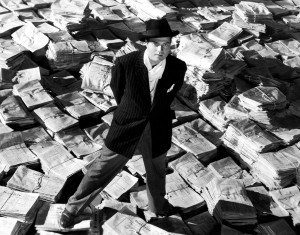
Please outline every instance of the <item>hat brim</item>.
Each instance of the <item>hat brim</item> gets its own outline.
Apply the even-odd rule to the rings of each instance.
[[[148,32],[146,31],[142,33],[140,33],[140,40],[143,41],[144,41],[151,38],[168,37],[173,37],[179,34],[179,31],[175,30],[177,31],[167,32]]]

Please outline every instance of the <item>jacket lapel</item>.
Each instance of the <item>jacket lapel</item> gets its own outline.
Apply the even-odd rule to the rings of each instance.
[[[145,95],[145,103],[150,106],[151,106],[151,100],[149,84],[148,71],[145,65],[144,64],[143,58],[144,54],[145,51],[141,51],[143,52],[139,53],[136,66],[136,74],[137,78],[139,81],[142,89]]]

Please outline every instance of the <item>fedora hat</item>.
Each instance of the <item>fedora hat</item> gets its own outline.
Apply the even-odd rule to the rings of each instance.
[[[146,24],[146,31],[142,32],[140,35],[140,40],[143,41],[144,41],[150,38],[165,37],[171,37],[175,36],[179,34],[179,31],[172,31],[169,25],[167,20],[164,18],[162,19],[151,19],[145,22]]]

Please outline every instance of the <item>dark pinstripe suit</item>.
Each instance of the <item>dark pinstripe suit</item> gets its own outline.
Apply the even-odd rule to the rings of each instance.
[[[129,159],[134,154],[137,144],[142,154],[146,172],[148,203],[150,210],[155,213],[166,211],[169,206],[168,201],[164,198],[165,194],[165,155],[171,144],[172,126],[172,118],[174,114],[170,109],[170,105],[176,93],[180,88],[183,82],[186,67],[185,63],[175,57],[169,56],[166,59],[166,66],[162,77],[158,82],[152,105],[151,104],[148,76],[148,72],[143,61],[143,56],[144,52],[134,52],[116,59],[115,66],[112,73],[111,87],[114,93],[118,106],[114,114],[114,117],[101,154],[89,167],[87,173],[83,179],[74,195],[69,198],[66,209],[73,214],[80,214],[83,210],[115,176],[124,166]],[[172,87],[174,88],[169,92],[166,92]]]
[[[152,153],[155,158],[168,150],[171,144],[172,126],[172,120],[175,112],[170,110],[170,105],[173,100],[175,95],[182,85],[184,79],[184,75],[186,71],[186,66],[184,62],[170,55],[166,59],[166,66],[162,77],[158,82],[152,106],[151,102],[149,86],[148,72],[143,60],[144,51],[138,51],[126,55],[116,59],[112,72],[111,87],[118,105],[117,109],[114,113],[114,117],[108,134],[105,143],[107,147],[115,152],[130,158],[133,155],[142,133],[148,121],[150,122],[152,137]],[[166,91],[173,86],[173,89],[169,92]]]

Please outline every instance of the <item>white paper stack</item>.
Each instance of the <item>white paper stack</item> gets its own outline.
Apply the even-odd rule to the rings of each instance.
[[[66,111],[73,117],[80,120],[81,119],[91,117],[97,117],[99,114],[101,110],[97,107],[91,103],[83,96],[82,96],[80,92],[76,91],[73,92],[64,94],[57,96],[56,97],[57,104],[64,110]]]
[[[83,82],[82,83],[82,88],[96,92],[102,93],[112,97],[114,96],[110,87],[111,72],[111,68],[113,65],[112,63],[100,57],[95,56],[92,61],[84,65],[80,71]]]
[[[79,41],[71,40],[73,41],[69,41],[63,42],[65,41],[55,42],[50,41],[46,55],[50,65],[53,70],[64,70],[62,69],[79,70],[82,66],[83,64],[88,62],[90,58],[92,51],[89,47],[87,41]]]
[[[53,98],[47,93],[41,84],[39,80],[33,80],[31,81],[22,83],[14,85],[13,88],[13,93],[21,98],[24,103],[29,110],[31,110],[39,107],[53,102]]]
[[[0,20],[2,24],[1,23],[0,30],[0,36],[2,37],[11,35],[11,34],[19,28],[23,26],[25,23],[19,19],[17,15],[11,12],[7,12],[9,13],[0,14]]]
[[[228,142],[235,146],[235,151],[239,153],[246,151],[246,149],[250,151],[263,152],[271,151],[276,149],[283,144],[283,142],[266,131],[262,130],[259,126],[252,121],[247,119],[230,123],[225,133],[224,134],[223,139],[226,146],[227,141]]]
[[[23,221],[33,222],[34,219],[36,215],[37,211],[40,206],[39,194],[35,193],[29,193],[12,190],[6,187],[0,186],[0,215],[8,217],[11,217],[19,219]]]
[[[298,187],[296,186],[292,186],[287,188],[271,191],[269,193],[275,202],[279,204],[280,208],[281,207],[288,212],[291,216],[292,217],[294,226],[298,225],[300,222],[300,213],[299,209],[300,197],[300,192]]]
[[[44,201],[55,202],[60,198],[65,181],[59,178],[47,176],[37,171],[32,170],[24,166],[19,166],[13,175],[7,183],[7,187],[16,190],[24,192],[28,192],[37,193],[40,195],[40,199]]]
[[[258,23],[265,22],[265,21],[273,19],[273,15],[272,14],[265,5],[264,3],[259,3],[253,2],[243,1],[238,4],[235,4],[235,10],[238,15],[246,22],[253,23]]]
[[[44,141],[52,141],[52,139],[46,131],[41,127],[33,127],[35,128],[26,129],[28,130],[21,131],[22,137],[26,145],[29,146],[33,144],[35,144]]]
[[[285,108],[287,104],[287,100],[286,97],[278,88],[274,87],[255,87],[239,95],[238,96],[240,100],[240,104],[246,108],[253,111],[272,110],[277,110]]]
[[[78,158],[81,158],[86,155],[90,154],[97,151],[101,149],[101,145],[100,145],[89,138],[88,137],[84,131],[78,127],[76,127],[58,132],[54,135],[54,139],[58,142],[62,144],[71,152]]]
[[[202,48],[202,47],[199,43],[195,42],[189,42],[191,43],[185,45],[177,54],[177,58],[181,59],[187,63],[187,65],[197,66],[204,69],[213,69],[213,70],[221,67],[225,58],[225,53],[224,49],[220,48],[212,49]]]
[[[39,31],[31,22],[27,22],[25,25],[15,32],[12,35],[13,40],[20,44],[32,52],[34,52],[45,47],[48,43],[49,42],[49,38]]]
[[[6,133],[0,134],[0,164],[5,164],[6,166],[5,171],[7,172],[9,169],[18,167],[20,165],[34,165],[38,164],[39,160],[38,159],[26,146],[23,140],[21,132],[9,132],[11,133]]]
[[[113,178],[111,182],[106,186],[100,194],[103,195],[103,198],[106,198],[106,194],[108,194],[108,198],[118,199],[125,193],[137,184],[138,180],[138,178],[134,176],[123,170]]]
[[[246,193],[245,188],[243,184],[240,180],[232,179],[224,179],[214,178],[206,187],[202,195],[206,202],[208,207],[208,211],[220,222],[226,222],[230,224],[239,226],[246,225],[254,225],[257,221],[256,215],[256,211]]]
[[[199,110],[203,117],[219,130],[221,131],[225,131],[229,120],[226,118],[225,113],[224,106],[225,108],[226,102],[219,96],[213,98],[201,101],[200,103]]]
[[[26,48],[21,45],[20,45],[11,39],[8,39],[0,38],[0,48],[2,52],[1,54],[0,52],[0,62],[1,68],[10,69],[14,69],[20,65],[24,60],[25,56],[25,52],[28,51]]]
[[[11,11],[17,11],[24,10],[32,8],[32,7],[24,3],[23,1],[19,0],[14,1],[6,0],[1,0],[0,2],[2,6],[10,10]]]
[[[216,7],[210,7],[210,6],[209,2],[208,5],[204,6],[203,5],[199,7],[198,8],[197,13],[201,15],[207,19],[208,20],[212,22],[221,23],[231,18],[231,14],[230,12],[226,12],[218,10]],[[200,4],[201,4],[201,2],[197,0],[195,1]],[[196,5],[198,5],[197,3]]]
[[[166,197],[171,205],[178,208],[178,209],[184,213],[191,211],[204,206],[205,202],[203,198],[185,183],[185,182],[176,171],[175,173],[168,174],[166,177],[166,193],[167,193]]]
[[[31,151],[39,158],[42,166],[42,169],[46,175],[51,176],[55,176],[64,179],[66,179],[81,170],[86,164],[86,162],[82,160],[74,158],[71,153],[70,153],[60,144],[54,141],[50,141],[46,142],[41,142],[35,145],[30,146]]]
[[[240,179],[243,183],[245,187],[249,187],[257,182],[247,171],[243,170],[240,166],[235,163],[231,157],[226,157],[226,158],[210,163],[207,168],[218,178],[223,178]]]
[[[227,46],[241,34],[243,30],[239,27],[235,25],[231,24],[227,22],[225,22],[217,28],[207,34],[207,37],[212,40],[216,42],[218,45],[223,46]]]
[[[170,163],[169,164],[170,167],[180,174],[180,175],[196,192],[200,193],[202,190],[214,176],[213,172],[209,169],[203,166],[203,164],[196,159],[191,153],[186,153],[186,154],[175,160]]]
[[[196,156],[202,163],[207,163],[211,162],[214,157],[215,157],[217,153],[217,149],[215,145],[210,142],[204,137],[199,133],[194,130],[189,128],[184,124],[171,129],[173,130],[172,141],[172,142],[188,152],[190,152]]]
[[[78,120],[68,115],[61,111],[58,107],[53,104],[49,104],[42,107],[35,109],[33,112],[36,118],[40,123],[42,125],[46,128],[50,129],[53,132],[57,132],[78,125]]]
[[[65,208],[65,204],[50,204],[44,203],[44,204],[39,211],[37,215],[37,219],[35,223],[35,229],[39,232],[45,231],[60,232],[65,232],[76,233],[76,231],[88,231],[90,228],[91,217],[92,215],[91,211],[87,209],[85,209],[81,215],[76,217],[74,225],[68,228],[62,228],[59,222],[61,217],[62,212]],[[50,233],[53,234],[57,234],[55,233]]]
[[[185,14],[180,18],[182,22],[183,22],[188,25],[196,29],[197,30],[207,30],[212,29],[215,25],[217,23],[206,19],[199,14],[192,12],[194,13],[189,13]]]
[[[256,162],[252,166],[251,172],[254,177],[258,179],[262,182],[270,189],[276,189],[285,187],[291,183],[296,177],[296,171],[300,163],[300,150],[294,145],[280,150],[276,152],[271,152],[259,154]]]
[[[122,209],[122,210],[118,212],[105,222],[103,226],[102,226],[104,235],[105,234],[117,235],[121,234],[126,235],[131,235],[137,233],[144,235],[156,234],[157,235],[168,235],[169,233],[153,225],[149,224],[145,221],[129,210],[127,209]]]
[[[143,209],[148,209],[148,200],[147,191],[145,185],[138,187],[136,190],[130,193],[130,201],[131,203],[136,205],[138,208]]]
[[[129,171],[134,175],[137,174],[144,178],[145,180],[146,176],[146,170],[144,165],[143,156],[141,155],[136,154],[126,163],[126,167],[127,166]]]
[[[232,24],[233,24],[239,27],[247,30],[251,32],[256,31],[254,32],[261,33],[266,33],[266,25],[262,23],[253,23],[244,21],[240,15],[235,12],[233,12],[232,17]]]
[[[22,101],[18,99],[18,97],[12,95],[12,90],[1,90],[0,93],[0,119],[3,124],[10,124],[16,126],[24,127],[24,126],[33,124],[36,122],[33,117],[26,108]]]
[[[18,219],[10,217],[0,217],[0,221],[1,233],[4,235],[25,235],[30,227],[32,223],[28,222],[24,222]]]
[[[133,8],[137,13],[137,16],[143,19],[159,19],[163,17],[168,18],[173,18],[175,14],[176,16],[176,11],[164,3],[164,1],[160,0],[156,1],[152,0],[140,1],[142,0],[126,0],[126,4]]]
[[[115,108],[117,105],[117,104],[114,98],[103,94],[87,90],[84,90],[80,92],[81,95],[87,99],[87,100],[100,109],[105,112],[108,112]]]
[[[62,29],[66,29],[69,27],[75,26],[76,28],[76,23],[80,28],[80,22],[89,15],[91,11],[90,10],[88,6],[88,1],[86,0],[81,1],[77,0],[56,0],[51,6],[51,19],[54,23],[54,25]]]

